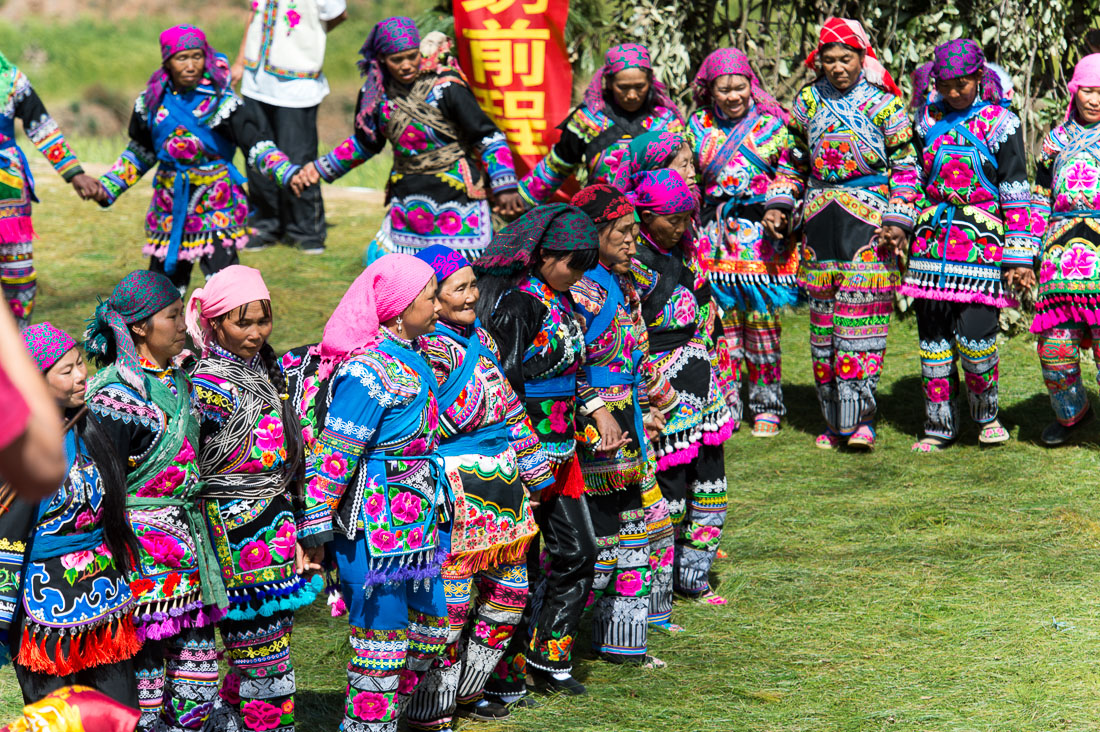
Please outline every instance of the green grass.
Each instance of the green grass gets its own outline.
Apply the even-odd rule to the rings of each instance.
[[[577,671],[593,692],[583,699],[553,699],[540,709],[516,713],[511,724],[469,726],[483,731],[704,731],[805,732],[874,730],[1035,732],[1100,729],[1100,593],[1096,592],[1100,519],[1095,482],[1098,458],[1095,444],[1049,452],[1034,443],[1051,417],[1032,342],[1021,337],[1004,345],[1002,371],[1003,415],[1016,440],[1002,448],[981,451],[969,426],[960,446],[935,456],[914,456],[907,451],[922,423],[913,322],[899,322],[891,334],[881,390],[881,448],[871,455],[821,452],[811,443],[821,425],[809,372],[806,312],[786,317],[786,399],[791,412],[780,436],[765,442],[739,432],[727,446],[730,510],[722,545],[731,557],[716,564],[717,589],[732,601],[725,608],[678,604],[673,615],[689,632],[676,638],[655,636],[651,650],[671,664],[667,670],[645,672],[597,663],[582,654]],[[42,286],[38,316],[77,332],[96,302],[128,268],[141,266],[140,227],[148,189],[131,192],[107,213],[83,203],[43,171],[36,251]],[[379,209],[346,195],[328,203],[332,223],[329,252],[319,257],[300,257],[281,249],[243,255],[244,263],[261,267],[273,292],[276,315],[275,346],[281,349],[316,339],[327,316],[357,271],[363,246],[377,229]],[[300,730],[334,730],[339,720],[347,655],[344,625],[319,605],[299,614],[292,652],[298,672]],[[12,718],[20,705],[12,673],[0,671],[0,719]]]

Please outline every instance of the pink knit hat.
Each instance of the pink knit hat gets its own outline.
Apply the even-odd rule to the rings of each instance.
[[[203,286],[192,293],[186,308],[186,324],[190,336],[206,355],[215,342],[210,320],[255,301],[271,300],[270,294],[259,270],[241,265],[232,265],[214,274]]]
[[[1071,80],[1067,85],[1070,98],[1069,105],[1067,109],[1065,119],[1069,120],[1073,118],[1075,107],[1075,96],[1078,90],[1083,87],[1100,87],[1100,54],[1092,54],[1084,56],[1077,64]]]
[[[313,351],[322,358],[317,375],[322,379],[328,378],[342,362],[378,343],[381,323],[399,315],[415,300],[435,274],[434,269],[427,263],[411,255],[392,253],[383,256],[366,268],[350,286],[325,326],[322,342]]]

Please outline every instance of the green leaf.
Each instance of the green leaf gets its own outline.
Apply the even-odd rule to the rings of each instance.
[[[77,570],[69,568],[65,571],[63,577],[72,587],[75,583],[77,578]]]

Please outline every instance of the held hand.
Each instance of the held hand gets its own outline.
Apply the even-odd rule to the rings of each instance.
[[[622,430],[618,423],[604,406],[591,413],[600,436],[600,445],[598,452],[608,454],[616,452],[621,448],[630,443],[629,433]]]
[[[529,505],[532,511],[536,510],[541,504],[540,499],[542,491],[538,490],[539,491],[528,491],[528,497]]]
[[[304,574],[317,572],[321,570],[321,563],[324,558],[325,552],[325,546],[303,548],[300,544],[296,543],[295,550],[295,572],[300,575]]]
[[[663,432],[666,422],[665,417],[658,408],[650,407],[647,415],[643,421],[643,425],[645,430],[647,439],[654,440],[658,438]]]
[[[302,167],[292,178],[289,185],[295,196],[299,196],[304,189],[320,182],[321,178],[314,164],[311,162]]]
[[[230,67],[231,79],[231,86],[236,87],[242,79],[245,67],[242,60],[238,60]]]
[[[1004,274],[1006,284],[1010,287],[1025,289],[1031,289],[1036,283],[1036,278],[1033,270],[1026,267],[1018,267],[1007,270]]]
[[[788,218],[786,213],[777,209],[772,209],[765,212],[762,222],[764,228],[769,237],[773,239],[780,240],[786,237],[787,222]]]
[[[105,194],[99,181],[86,174],[82,173],[72,177],[71,184],[78,195],[83,200],[90,200],[88,199],[100,200]]]
[[[897,226],[893,225],[883,225],[875,232],[878,237],[879,245],[892,249],[897,256],[903,256],[907,253],[908,243],[908,238],[904,230]]]
[[[526,208],[522,198],[516,191],[509,191],[498,195],[494,197],[493,206],[493,211],[499,215],[506,217],[515,217],[523,214]]]

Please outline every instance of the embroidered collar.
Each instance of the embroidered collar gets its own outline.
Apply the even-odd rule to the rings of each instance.
[[[239,356],[223,348],[215,342],[208,348],[211,355],[229,360],[243,365],[247,367],[258,371],[262,371],[262,359],[258,353],[250,359],[246,361]]]
[[[386,326],[382,326],[378,329],[383,339],[388,340],[404,348],[411,350],[416,350],[414,341],[402,338],[395,334]]]
[[[174,368],[171,364],[166,368],[163,368],[147,359],[143,356],[139,356],[139,360],[141,367],[158,378],[164,380],[169,379]]]

